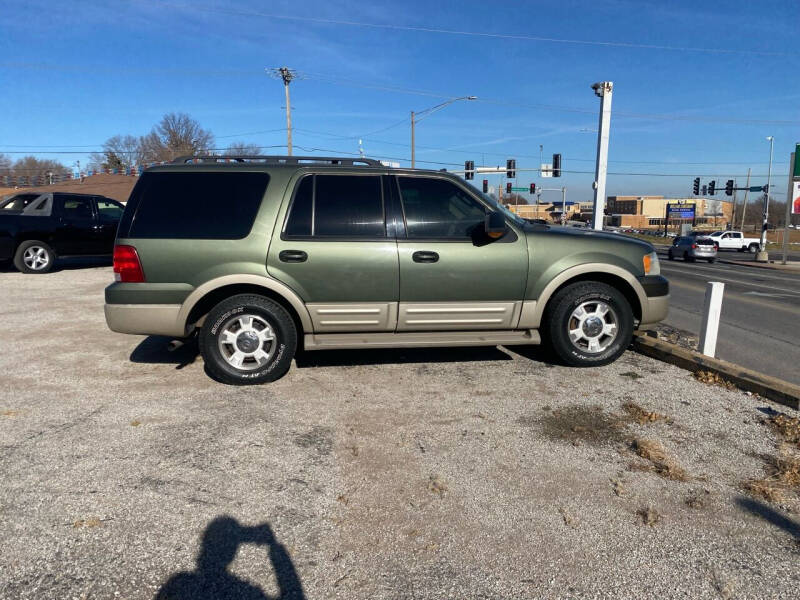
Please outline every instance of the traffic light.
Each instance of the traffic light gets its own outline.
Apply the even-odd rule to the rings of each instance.
[[[468,160],[465,163],[465,180],[470,180],[474,179],[474,161]]]
[[[708,185],[708,194],[713,196],[714,195],[716,190],[715,188],[716,184],[715,180],[712,180]]]
[[[707,195],[707,185],[703,185],[702,188],[702,195],[705,196]]]
[[[697,196],[698,195],[700,194],[700,179],[701,178],[697,177],[693,180],[693,195]]]
[[[552,161],[552,177],[561,177],[561,154],[553,154]]]
[[[509,181],[506,185],[506,192],[507,194],[511,194],[512,192],[512,183],[510,182]]]
[[[507,159],[507,171],[506,176],[510,179],[516,178],[516,173],[515,171],[516,167],[516,163],[515,159]]]
[[[482,183],[482,187],[483,193],[488,193],[488,179],[483,179]]]
[[[528,193],[532,194],[532,195],[536,193],[536,185],[535,183],[531,183],[530,186],[530,192]]]
[[[733,196],[734,186],[734,180],[727,180],[726,183],[725,190],[725,194],[729,196]]]

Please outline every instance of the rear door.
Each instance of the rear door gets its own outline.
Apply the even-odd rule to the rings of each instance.
[[[395,178],[402,209],[403,231],[398,231],[398,246],[400,269],[400,296],[397,331],[486,330],[513,329],[518,324],[528,273],[528,245],[523,232],[518,232],[509,224],[508,233],[501,239],[485,244],[474,243],[472,235],[473,228],[482,227],[489,207],[462,186],[445,177],[406,175]]]
[[[101,253],[99,241],[94,228],[96,223],[92,196],[80,195],[54,194],[54,200],[53,213],[55,217],[55,230],[53,239],[56,253],[60,255],[88,255]]]
[[[386,176],[379,173],[338,172],[300,173],[290,181],[282,212],[277,220],[281,228],[273,234],[268,256],[268,273],[297,292],[308,306],[315,332],[374,332],[393,331],[396,325],[399,282],[397,248],[393,233],[387,226]]]

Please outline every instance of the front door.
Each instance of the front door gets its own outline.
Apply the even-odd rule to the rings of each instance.
[[[361,174],[341,172],[337,167],[336,172],[308,174],[295,178],[290,182],[284,205],[289,207],[277,221],[283,227],[274,232],[268,255],[268,273],[297,292],[307,305],[316,333],[393,331],[396,326],[399,277],[398,272],[397,246],[393,233],[387,231],[384,195],[385,177],[378,173]]]
[[[102,197],[95,197],[97,213],[97,222],[95,229],[99,247],[100,254],[112,254],[118,225],[124,210],[124,208],[120,203],[110,199]]]
[[[431,176],[397,176],[396,182],[402,207],[404,232],[398,232],[398,246],[400,269],[400,298],[397,331],[478,330],[514,329],[518,323],[528,274],[528,246],[523,233],[510,226],[504,237],[489,243],[475,243],[473,229],[482,227],[489,207],[464,187],[447,178]]]

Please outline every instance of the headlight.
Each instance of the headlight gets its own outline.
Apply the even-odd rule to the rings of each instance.
[[[658,257],[656,251],[643,256],[643,267],[645,275],[660,275],[660,266]]]

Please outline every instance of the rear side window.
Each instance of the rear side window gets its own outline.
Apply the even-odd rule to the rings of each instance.
[[[297,187],[284,232],[284,237],[359,238],[386,237],[384,210],[380,175],[310,175],[303,178]]]
[[[91,197],[79,196],[60,196],[62,215],[68,219],[89,220],[93,219],[93,214],[91,201]]]
[[[135,209],[128,236],[135,238],[209,239],[240,239],[246,237],[251,229],[269,181],[269,175],[265,173],[230,172],[226,173],[157,172],[143,175],[129,202]]]

